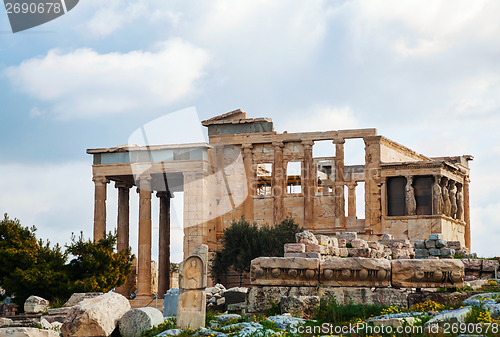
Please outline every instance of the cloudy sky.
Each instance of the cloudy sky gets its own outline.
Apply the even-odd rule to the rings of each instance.
[[[423,6],[421,1],[323,1],[265,0],[245,1],[84,0],[64,16],[28,31],[12,34],[6,13],[0,11],[0,211],[20,219],[24,225],[37,225],[39,237],[62,243],[68,242],[72,232],[83,231],[88,238],[92,233],[93,209],[93,184],[91,180],[91,157],[85,153],[86,148],[108,147],[127,143],[134,130],[155,119],[184,108],[195,107],[202,120],[240,107],[254,117],[272,117],[278,131],[316,130],[373,127],[381,134],[428,156],[471,154],[471,214],[473,250],[483,256],[499,255],[500,228],[497,213],[500,209],[500,178],[496,170],[500,160],[499,124],[500,120],[500,3],[496,1],[429,1]],[[108,229],[116,222],[116,191],[109,186]],[[173,260],[181,260],[181,230],[177,221],[173,244]],[[137,217],[136,207],[132,207],[131,220]],[[137,202],[136,193],[132,193],[131,205]],[[131,239],[135,248],[136,234],[132,233]]]

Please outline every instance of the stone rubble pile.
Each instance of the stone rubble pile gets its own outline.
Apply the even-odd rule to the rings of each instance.
[[[340,232],[336,233],[336,237],[331,237],[324,235],[316,235],[308,231],[304,231],[296,234],[296,243],[289,243],[284,245],[284,257],[318,258],[339,257],[362,257],[369,258],[404,259],[413,258],[415,253],[409,240],[398,240],[394,239],[389,235],[385,235],[380,241],[368,241],[358,238],[356,232]]]
[[[444,258],[452,258],[456,255],[465,256],[469,255],[467,249],[461,245],[460,241],[448,241],[443,239],[443,235],[439,233],[440,234],[430,234],[429,239],[425,240],[417,240],[414,242],[415,254],[415,259],[423,259],[431,257]]]
[[[217,284],[213,287],[210,287],[205,289],[207,308],[213,310],[221,312],[226,311],[232,312],[239,311],[244,308],[247,294],[249,289],[245,287],[236,287],[227,289],[221,284]]]

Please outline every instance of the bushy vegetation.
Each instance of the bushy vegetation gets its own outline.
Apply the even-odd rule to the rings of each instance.
[[[389,307],[373,304],[353,304],[352,301],[347,304],[339,304],[333,294],[332,296],[321,298],[315,317],[319,322],[327,322],[336,325],[340,325],[348,323],[364,321],[371,317],[381,315],[384,310]]]
[[[251,260],[261,256],[283,256],[285,243],[295,242],[295,234],[302,231],[298,224],[291,218],[287,218],[281,222],[272,226],[264,226],[260,227],[256,224],[251,224],[243,218],[238,221],[233,221],[230,227],[226,228],[223,233],[222,242],[222,249],[217,252],[212,261],[211,274],[212,278],[216,280],[230,269],[240,273],[249,272]]]
[[[109,233],[103,239],[95,243],[90,240],[85,240],[82,234],[77,240],[73,235],[71,244],[66,246],[64,251],[59,245],[51,246],[49,241],[37,240],[35,227],[23,227],[17,219],[11,219],[5,214],[3,219],[0,223],[0,284],[6,291],[6,295],[14,295],[14,302],[22,306],[27,297],[31,295],[37,295],[52,301],[56,299],[60,302],[68,297],[74,292],[80,292],[99,291],[106,292],[117,286],[123,284],[131,269],[132,256],[130,250],[115,253],[116,235]],[[68,262],[70,255],[72,259]]]

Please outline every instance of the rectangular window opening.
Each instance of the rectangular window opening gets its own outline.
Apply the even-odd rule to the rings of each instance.
[[[257,165],[257,178],[258,182],[257,187],[257,196],[264,197],[271,196],[271,192],[272,170],[272,163],[261,163]]]
[[[301,184],[302,180],[302,162],[298,161],[287,162],[287,169],[286,173],[287,175],[287,179],[286,184],[287,194],[291,195],[295,194],[299,194],[302,192],[301,188],[302,188]]]

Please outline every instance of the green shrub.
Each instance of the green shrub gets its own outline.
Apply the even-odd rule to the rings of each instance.
[[[321,322],[327,322],[336,325],[342,325],[357,320],[365,320],[373,316],[377,316],[381,314],[382,310],[386,309],[389,307],[373,304],[353,304],[353,301],[343,305],[338,303],[334,295],[333,295],[328,298],[322,298],[316,312],[315,319]]]

